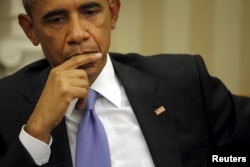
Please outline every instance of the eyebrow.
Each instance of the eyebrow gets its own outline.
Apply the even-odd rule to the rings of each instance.
[[[68,13],[69,12],[65,9],[56,9],[51,11],[50,11],[45,14],[42,18],[44,19],[42,20],[45,20],[51,17],[56,15],[60,15],[64,14],[64,15]],[[90,3],[83,4],[78,7],[78,10],[84,10],[92,8],[97,7],[101,8],[102,7],[100,3],[94,2],[88,2]]]
[[[102,7],[100,3],[96,2],[90,2],[79,6],[78,9],[79,10],[90,9],[91,8],[98,7]]]
[[[44,21],[45,20],[53,16],[65,14],[69,13],[66,11],[68,10],[62,9],[57,9],[55,10],[53,10],[48,12],[42,17]]]

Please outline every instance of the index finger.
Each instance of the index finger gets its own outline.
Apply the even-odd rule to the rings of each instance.
[[[86,64],[95,62],[99,60],[102,56],[102,54],[100,53],[91,53],[87,54],[84,54],[73,56],[58,66],[56,67],[63,70],[72,69],[77,69],[77,68]]]

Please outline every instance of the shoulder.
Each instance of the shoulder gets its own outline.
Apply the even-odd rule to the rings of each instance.
[[[37,61],[30,64],[26,66],[14,73],[1,79],[0,80],[0,87],[1,91],[4,90],[8,89],[21,87],[27,83],[28,82],[33,81],[38,78],[40,74],[45,73],[50,69],[50,66],[47,60],[43,59],[38,61]]]
[[[184,74],[188,72],[192,72],[202,69],[202,70],[206,70],[206,68],[203,60],[201,56],[200,55],[180,54],[158,54],[147,56],[145,56],[135,53],[122,54],[118,53],[110,53],[111,57],[116,61],[125,65],[131,66],[141,71],[156,73],[162,73],[162,72],[166,73],[168,72],[175,73],[175,75],[178,71],[180,74]]]
[[[161,54],[149,55],[145,56],[137,53],[129,53],[125,54],[119,53],[110,53],[110,56],[115,60],[125,64],[132,64],[133,66],[133,63],[150,63],[148,64],[157,63],[170,63],[168,64],[177,63],[185,63],[183,64],[189,63],[193,63],[194,59],[198,58],[199,59],[203,59],[199,56],[201,55],[182,54]]]

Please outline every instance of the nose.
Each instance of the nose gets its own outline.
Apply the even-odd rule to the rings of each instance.
[[[68,43],[71,45],[79,44],[84,41],[86,41],[89,37],[89,33],[83,19],[78,17],[79,16],[74,16],[73,18],[72,16],[70,23],[69,22],[68,33],[69,31],[68,36]]]

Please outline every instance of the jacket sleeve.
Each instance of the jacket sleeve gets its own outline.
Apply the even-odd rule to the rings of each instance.
[[[20,166],[31,167],[35,167],[35,164],[33,160],[21,143],[18,137],[12,143],[10,147],[6,152],[6,148],[4,148],[4,144],[2,140],[0,140],[0,166],[3,167],[15,167]]]
[[[250,149],[249,141],[250,137],[250,103],[250,99],[246,97],[241,97],[233,95],[224,85],[219,79],[212,77],[208,74],[207,70],[201,57],[197,56],[195,57],[197,64],[198,70],[200,73],[200,81],[201,87],[203,94],[203,101],[205,108],[207,118],[208,122],[209,132],[210,144],[213,148],[230,152],[235,151],[245,152]]]

